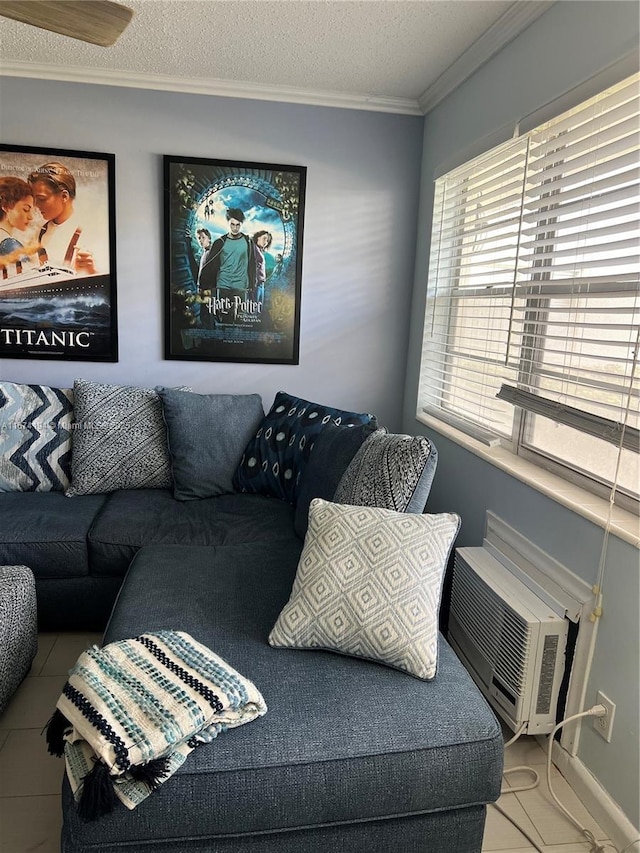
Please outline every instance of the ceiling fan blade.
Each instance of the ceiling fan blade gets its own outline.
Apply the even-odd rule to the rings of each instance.
[[[133,10],[116,2],[109,0],[0,0],[0,15],[15,20],[83,41],[106,47],[113,45],[129,23],[133,15]]]

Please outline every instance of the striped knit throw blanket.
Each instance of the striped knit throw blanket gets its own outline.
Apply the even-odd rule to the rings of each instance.
[[[257,688],[211,651],[184,632],[159,631],[89,649],[82,653],[70,673],[47,729],[49,753],[60,756],[64,753],[68,777],[82,818],[91,821],[111,811],[118,799],[132,810],[178,769],[193,749],[216,738],[219,733],[251,721],[267,713],[266,703]]]

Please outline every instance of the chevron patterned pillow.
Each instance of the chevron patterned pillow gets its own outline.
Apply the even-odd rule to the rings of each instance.
[[[64,493],[68,496],[113,492],[120,489],[169,488],[173,485],[165,424],[163,419],[161,399],[154,389],[96,383],[84,380],[75,380],[74,387],[76,422],[74,426],[71,483]]]
[[[71,425],[73,417],[73,390],[37,385],[18,384],[4,381],[0,383],[0,492],[25,491],[64,491],[69,483],[71,451]]]
[[[438,615],[444,571],[460,525],[459,516],[451,513],[431,515],[402,513],[379,508],[336,504],[316,498],[310,504],[308,530],[289,601],[282,610],[269,636],[270,646],[300,649],[323,649],[378,662],[430,681],[436,675],[438,638]]]

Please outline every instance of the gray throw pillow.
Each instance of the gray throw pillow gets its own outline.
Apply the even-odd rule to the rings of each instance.
[[[69,496],[105,493],[123,489],[170,488],[173,483],[160,397],[154,389],[98,383],[77,379],[74,383],[75,411],[71,468],[71,483],[65,494]]]
[[[179,500],[201,499],[234,492],[232,480],[244,449],[265,416],[260,395],[199,394],[170,389],[157,389],[162,401],[174,484],[174,497]]]
[[[294,523],[295,533],[304,540],[308,524],[308,511],[311,500],[317,497],[332,501],[341,478],[364,441],[377,429],[374,423],[349,426],[339,426],[331,422],[318,434],[313,443],[307,465],[302,476],[295,510]]]
[[[0,382],[0,492],[25,491],[63,491],[69,484],[72,438],[73,390],[39,385]]]
[[[379,662],[406,672],[424,680],[431,680],[436,674],[438,643],[438,615],[444,571],[460,525],[460,518],[454,514],[411,514],[370,507],[341,505],[314,498],[310,505],[308,530],[289,601],[282,610],[269,636],[271,646],[301,649],[322,649]]]
[[[339,483],[333,499],[338,503],[380,507],[400,512],[419,513],[424,511],[435,471],[437,460],[437,449],[426,437],[397,434],[389,434],[380,430],[369,437],[356,454]]]

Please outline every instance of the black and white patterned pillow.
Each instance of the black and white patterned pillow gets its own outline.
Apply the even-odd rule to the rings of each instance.
[[[25,491],[64,491],[69,484],[71,455],[71,428],[73,416],[73,390],[45,386],[0,382],[0,492]]]
[[[123,489],[158,488],[170,488],[173,483],[161,399],[154,389],[98,383],[77,379],[74,383],[75,417],[71,471],[71,483],[65,494],[69,496],[102,493]]]
[[[420,513],[424,510],[437,464],[437,449],[426,437],[400,434],[389,434],[379,429],[362,444],[340,481],[333,498],[338,503],[385,508],[401,512]]]

